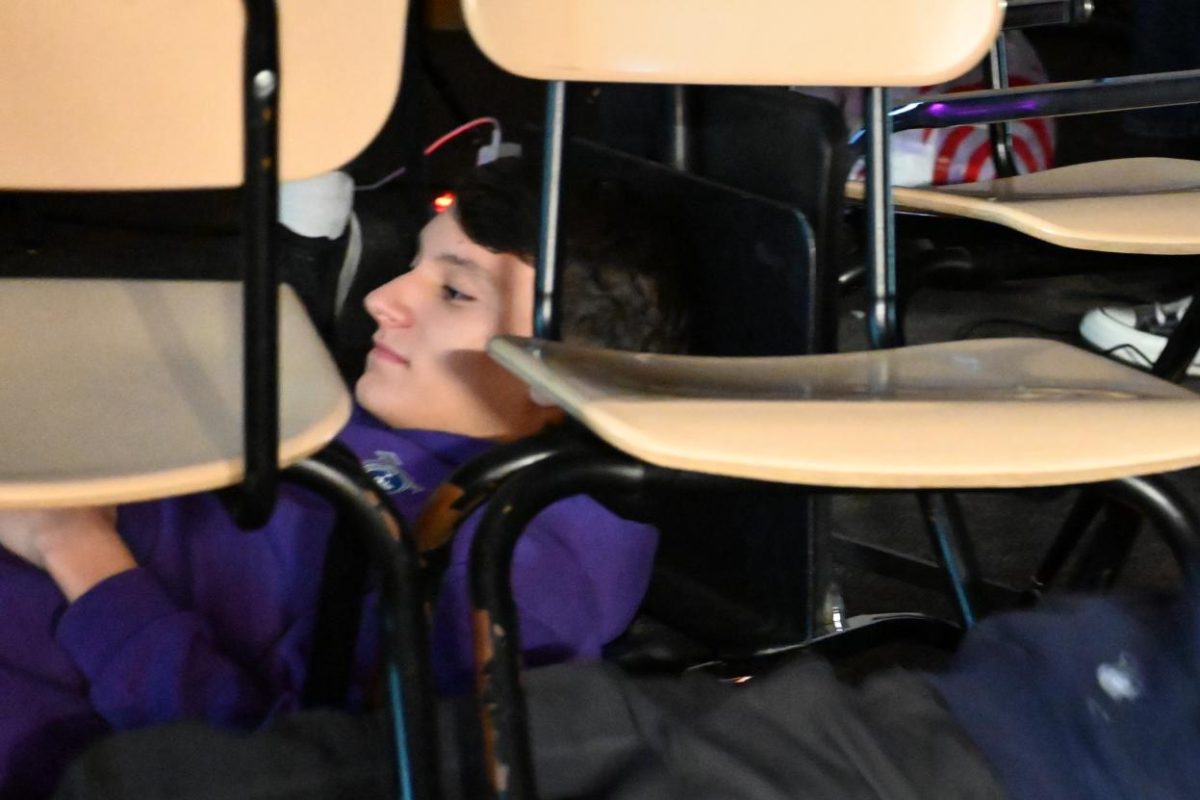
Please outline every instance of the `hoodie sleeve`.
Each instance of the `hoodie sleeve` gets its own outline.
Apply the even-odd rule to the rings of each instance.
[[[118,527],[141,567],[101,582],[65,609],[54,635],[89,683],[89,697],[96,711],[119,730],[186,718],[220,726],[253,727],[274,716],[299,708],[308,663],[326,545],[335,520],[332,507],[314,494],[285,483],[269,525],[256,531],[239,531],[215,495],[210,493],[121,508]],[[338,437],[355,450],[367,471],[409,519],[413,519],[428,486],[436,485],[453,466],[439,455],[449,447],[460,447],[467,456],[488,444],[446,434],[395,431],[359,415]],[[374,636],[360,637],[353,690],[361,690],[372,675]],[[367,612],[363,630],[372,633],[373,621]]]
[[[123,729],[182,719],[202,720],[212,724],[251,727],[274,715],[298,708],[309,653],[317,589],[332,513],[313,497],[285,491],[267,528],[249,533],[236,528],[214,495],[199,495],[122,510],[120,528],[141,566],[113,576],[92,588],[63,610],[54,633],[58,642],[88,681],[90,703],[114,728]]]
[[[194,719],[220,725],[252,726],[279,712],[297,709],[301,676],[297,669],[273,668],[268,664],[239,664],[222,651],[203,616],[179,607],[147,569],[139,568],[113,576],[83,595],[64,612],[57,629],[58,640],[90,682],[89,695],[95,710],[115,728],[126,729],[182,719]],[[285,656],[282,660],[298,667],[299,662]],[[281,646],[287,648],[290,636],[283,636]]]

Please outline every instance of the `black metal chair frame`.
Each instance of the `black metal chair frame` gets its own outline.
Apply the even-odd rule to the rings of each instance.
[[[428,798],[439,796],[432,690],[420,570],[413,540],[403,519],[365,473],[353,454],[335,442],[313,456],[288,467],[281,476],[316,491],[335,504],[338,519],[325,572],[315,640],[304,696],[307,704],[344,703],[357,625],[344,626],[347,614],[357,621],[369,562],[381,575],[380,601],[386,683],[397,763],[397,797]],[[278,103],[280,80],[276,7],[274,0],[243,0],[247,15],[243,79],[245,141],[243,206],[244,270],[244,420],[245,482],[221,494],[241,527],[251,529],[264,525],[273,511],[279,478],[277,265],[274,258],[273,233],[277,217],[278,173]]]
[[[577,494],[615,492],[626,502],[643,492],[652,494],[668,488],[708,491],[736,491],[739,480],[657,467],[623,454],[572,424],[565,430],[547,432],[535,440],[519,442],[512,450],[496,449],[444,491],[458,500],[462,518],[491,494],[471,552],[470,577],[476,630],[478,693],[484,728],[485,766],[497,796],[534,798],[536,791],[524,698],[520,685],[520,642],[517,616],[509,578],[514,550],[525,527],[540,511],[557,500]],[[1200,524],[1187,501],[1161,476],[1123,478],[1094,485],[1095,494],[1152,519],[1190,579],[1200,567]],[[901,636],[944,644],[952,643],[962,628],[920,614],[880,615],[861,628],[767,651],[772,657],[800,648],[835,653]],[[813,492],[836,493],[847,491],[807,486]],[[955,569],[950,555],[943,555],[943,569]],[[972,589],[972,575],[963,574],[961,582]],[[905,490],[875,490],[882,493],[909,493]]]

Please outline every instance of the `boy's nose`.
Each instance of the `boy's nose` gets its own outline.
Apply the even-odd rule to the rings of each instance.
[[[364,300],[364,305],[368,313],[380,326],[393,327],[411,325],[413,317],[411,309],[405,300],[401,276],[379,287],[367,294]]]

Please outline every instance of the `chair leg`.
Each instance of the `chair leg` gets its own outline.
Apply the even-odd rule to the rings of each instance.
[[[1186,376],[1187,369],[1200,351],[1200,302],[1193,302],[1189,306],[1178,326],[1168,339],[1162,352],[1156,360],[1152,368],[1153,374],[1173,382],[1177,383]]]
[[[1066,581],[1067,587],[1074,591],[1108,590],[1115,584],[1138,536],[1142,521],[1142,515],[1132,508],[1114,503],[1106,504],[1100,522],[1088,541],[1080,550],[1079,555]]]
[[[655,470],[607,448],[590,454],[571,453],[545,458],[514,475],[498,487],[478,527],[469,560],[476,649],[477,688],[483,729],[485,770],[493,795],[516,799],[537,797],[524,696],[519,684],[520,644],[517,616],[510,583],[512,559],[519,536],[538,512],[557,500],[580,493],[606,489],[637,490]]]
[[[274,230],[278,215],[278,151],[279,61],[276,6],[273,0],[242,0],[246,15],[245,52],[242,67],[243,105],[243,150],[244,182],[242,191],[243,303],[243,431],[245,476],[232,509],[239,526],[249,529],[264,526],[274,507],[278,484],[279,408],[278,263]]]
[[[806,639],[811,639],[823,633],[843,630],[845,619],[845,607],[840,588],[834,579],[833,558],[833,534],[830,497],[814,494],[811,499],[810,512],[805,524],[809,533],[807,538],[805,588],[805,618],[803,631]]]
[[[541,339],[560,340],[560,311],[558,307],[561,242],[557,232],[561,209],[562,177],[566,129],[566,82],[560,80],[547,83],[544,134],[542,197],[538,251],[535,266],[535,302],[533,320],[534,336]]]
[[[370,561],[365,541],[349,523],[346,514],[339,513],[326,550],[318,598],[317,614],[303,693],[304,707],[341,707],[345,705],[352,676],[356,641],[360,630],[363,606],[362,599],[366,589]]]
[[[433,705],[434,691],[430,668],[419,563],[413,540],[404,521],[362,469],[355,455],[337,442],[285,471],[287,477],[322,494],[333,502],[340,517],[337,532],[361,535],[360,544],[381,574],[380,610],[386,666],[385,677],[392,718],[399,797],[405,800],[440,797],[438,782],[437,738]]]
[[[1076,560],[1068,585],[1074,589],[1109,588],[1115,580],[1136,538],[1140,517],[1148,518],[1167,543],[1184,572],[1188,575],[1200,565],[1200,524],[1192,507],[1180,493],[1161,476],[1136,476],[1105,482],[1086,489],[1077,502],[1034,577],[1032,599],[1044,592],[1055,579],[1096,518],[1103,512],[1103,519]]]
[[[1063,525],[1035,572],[1032,580],[1031,599],[1035,599],[1049,587],[1055,580],[1073,551],[1078,547],[1088,529],[1104,508],[1104,503],[1100,494],[1086,487],[1076,500]]]
[[[1154,528],[1164,539],[1179,564],[1185,579],[1195,587],[1200,584],[1200,519],[1191,503],[1169,482],[1161,475],[1127,477],[1107,482],[1103,486],[1104,490],[1117,501],[1141,513],[1150,520]]]
[[[891,93],[886,88],[868,88],[863,95],[867,131],[866,184],[868,287],[870,307],[867,318],[869,340],[873,349],[901,346],[904,342],[902,323],[897,310],[897,276],[895,262],[894,218],[890,166],[890,146],[891,124],[888,114]]]
[[[968,535],[957,499],[953,494],[922,492],[917,495],[924,515],[935,554],[945,573],[949,588],[964,627],[969,628],[974,624],[977,614],[983,607],[981,603],[982,590],[980,573],[972,544]]]

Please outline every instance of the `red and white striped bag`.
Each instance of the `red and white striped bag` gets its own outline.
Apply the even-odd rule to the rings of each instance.
[[[943,129],[920,129],[898,132],[892,138],[892,177],[894,185],[911,186],[968,183],[995,177],[988,127],[984,125],[961,125]],[[1011,122],[1013,153],[1018,171],[1024,173],[1046,170],[1053,165],[1056,132],[1053,119],[1041,118]],[[1010,87],[1045,83],[1047,79],[1042,63],[1027,39],[1017,31],[1006,34]],[[987,88],[980,66],[952,81],[918,89],[894,89],[891,95],[892,105],[896,106],[927,96]],[[862,127],[861,92],[856,90],[797,88],[798,91],[832,100],[844,110],[850,131]],[[851,178],[861,179],[865,170],[861,158],[851,171]]]

